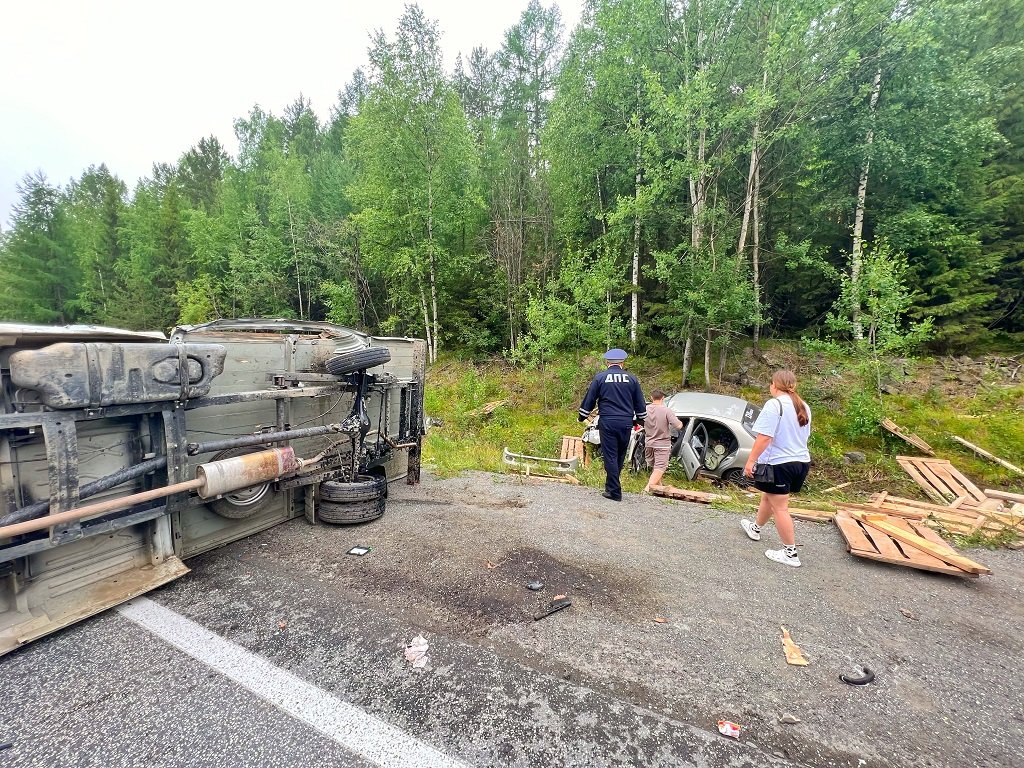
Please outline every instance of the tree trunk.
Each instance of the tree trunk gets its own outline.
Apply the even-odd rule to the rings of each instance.
[[[753,343],[755,350],[759,349],[762,319],[761,310],[760,240],[760,199],[759,194],[761,185],[760,172],[760,162],[761,154],[759,150],[755,171],[752,212],[753,243],[752,248],[752,271],[755,317],[753,336]]]
[[[634,215],[632,269],[630,332],[631,349],[635,351],[637,343],[640,267],[641,225],[639,212],[635,211]],[[635,192],[634,203],[638,206],[641,181],[640,158],[640,148],[638,143],[636,162],[635,185]]]
[[[880,66],[876,71],[869,106],[869,125],[865,141],[865,157],[860,176],[857,195],[850,269],[850,278],[854,304],[851,310],[854,339],[863,340],[863,329],[860,317],[860,309],[859,286],[863,255],[862,250],[862,240],[866,195],[869,173],[871,148],[873,141],[873,131],[874,115],[880,91],[882,74]]]
[[[437,358],[440,328],[438,313],[436,270],[433,235],[432,184],[428,179],[428,204],[427,219],[429,280],[431,295],[431,306],[433,319],[432,348],[431,358],[433,363]]]
[[[729,337],[725,336],[722,341],[720,347],[718,374],[718,382],[720,386],[724,377],[727,360],[727,356],[729,345]]]
[[[428,354],[428,362],[432,363],[435,362],[435,354],[434,347],[432,343],[432,333],[425,292],[423,288],[422,281],[418,279],[419,287],[419,294],[424,323],[424,330],[426,338]]]
[[[692,368],[693,346],[693,338],[692,331],[688,330],[685,341],[683,356],[683,367],[681,385],[682,388],[687,388],[688,384],[688,378]]]
[[[295,240],[291,202],[290,196],[286,198],[289,218],[289,231],[295,263],[299,308],[299,320],[304,319],[303,302],[303,297],[301,284],[300,265],[299,257]]]
[[[709,327],[706,334],[704,356],[704,372],[705,384],[708,389],[711,385],[711,352],[713,336],[713,331]]]

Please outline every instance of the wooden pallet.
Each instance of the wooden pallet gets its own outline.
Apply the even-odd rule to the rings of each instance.
[[[979,531],[987,535],[999,534],[1007,529],[1015,529],[1019,535],[1024,535],[1024,506],[1018,511],[1015,505],[1008,509],[992,510],[969,504],[961,496],[961,502],[953,506],[944,506],[917,500],[891,496],[884,492],[871,495],[867,505],[851,505],[858,510],[877,509],[887,514],[922,519],[928,526],[956,535],[969,535]]]
[[[834,521],[846,542],[848,550],[852,555],[917,569],[970,578],[977,578],[978,574],[966,572],[935,557],[901,542],[845,514],[836,514]],[[888,522],[910,533],[915,534],[946,550],[951,554],[957,553],[933,531],[922,523],[898,518],[889,518]]]
[[[563,436],[562,439],[560,458],[564,460],[569,460],[573,458],[579,458],[585,466],[590,463],[586,454],[586,446],[581,437],[569,436]]]
[[[897,461],[931,499],[940,504],[956,503],[958,507],[964,504],[993,508],[990,501],[980,489],[954,467],[948,460],[902,456],[897,456]]]
[[[929,456],[934,456],[934,450],[925,441],[915,434],[910,432],[905,431],[895,423],[888,419],[882,419],[881,426],[892,434],[917,448]]]

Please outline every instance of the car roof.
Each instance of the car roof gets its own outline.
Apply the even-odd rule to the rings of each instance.
[[[750,405],[746,400],[730,396],[711,393],[697,392],[679,392],[666,399],[665,405],[678,415],[712,416],[722,419],[742,423],[744,413]]]

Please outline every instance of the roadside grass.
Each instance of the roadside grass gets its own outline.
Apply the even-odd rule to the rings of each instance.
[[[994,373],[965,384],[934,360],[901,361],[902,371],[889,377],[896,394],[879,396],[873,382],[866,385],[862,362],[801,353],[798,344],[781,343],[766,349],[770,367],[743,356],[735,364],[747,367],[753,384],[744,387],[715,381],[710,389],[704,386],[703,371],[698,367],[691,378],[692,388],[736,395],[761,405],[768,396],[766,386],[773,368],[786,365],[797,372],[800,392],[811,405],[815,421],[810,446],[815,467],[796,505],[829,510],[836,501],[864,501],[871,493],[884,490],[893,495],[922,499],[923,493],[895,460],[898,455],[920,455],[917,449],[881,429],[878,422],[885,416],[929,443],[939,458],[946,458],[980,487],[1024,492],[1024,477],[975,455],[950,437],[958,435],[1018,466],[1024,466],[1024,384],[1002,380]],[[520,368],[497,358],[477,363],[444,357],[428,371],[425,399],[426,415],[442,423],[429,428],[424,451],[425,462],[441,477],[469,470],[504,472],[501,449],[543,457],[558,457],[563,436],[583,433],[575,414],[592,374],[604,367],[599,355],[561,357],[540,368]],[[682,367],[671,359],[631,357],[627,368],[638,376],[646,393],[656,387],[677,392]],[[664,480],[678,487],[729,494],[733,501],[714,504],[717,509],[750,511],[754,498],[735,487],[716,488],[702,478],[689,483],[674,461]],[[603,488],[604,474],[599,460],[576,473],[582,485]],[[646,485],[647,473],[622,472],[623,490],[637,493]],[[469,413],[496,399],[509,401],[486,417]],[[853,450],[864,454],[864,463],[849,463],[843,455]],[[976,536],[968,542],[975,546],[992,544]]]

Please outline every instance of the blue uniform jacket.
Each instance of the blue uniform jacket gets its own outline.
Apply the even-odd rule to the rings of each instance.
[[[646,416],[646,404],[638,380],[631,374],[616,366],[611,366],[606,370],[595,375],[583,400],[578,413],[581,421],[587,417],[595,406],[599,406],[599,415],[603,423],[631,423],[635,420],[642,421]]]

